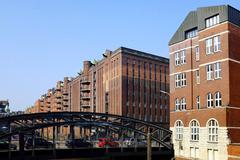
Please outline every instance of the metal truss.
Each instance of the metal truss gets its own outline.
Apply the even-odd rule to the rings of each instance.
[[[6,138],[22,133],[31,133],[36,130],[45,128],[49,127],[62,126],[71,126],[69,127],[76,126],[86,128],[94,127],[97,128],[104,128],[120,135],[126,130],[131,132],[135,135],[141,135],[146,137],[150,132],[151,140],[156,142],[167,149],[172,150],[172,145],[170,141],[171,139],[171,131],[165,128],[164,129],[164,124],[155,124],[148,122],[128,117],[110,114],[99,113],[85,112],[48,112],[44,113],[40,113],[28,114],[16,115],[0,118],[0,139]]]

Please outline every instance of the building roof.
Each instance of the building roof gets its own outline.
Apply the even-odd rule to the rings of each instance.
[[[197,28],[198,31],[200,31],[206,28],[205,23],[205,19],[213,16],[219,14],[219,19],[220,17],[219,23],[224,23],[222,22],[228,21],[238,26],[240,26],[240,11],[234,8],[229,5],[220,5],[218,6],[214,6],[197,8],[197,10],[189,12],[189,13],[184,20],[175,33],[172,37],[170,41],[169,40],[169,45],[173,45],[174,44],[182,41],[185,40],[185,35],[186,31],[190,30],[194,28]]]
[[[140,51],[124,47],[121,47],[117,49],[113,52],[115,54],[120,53],[131,54],[136,56],[140,56],[146,58],[155,60],[160,61],[164,63],[169,63],[169,59],[164,57],[159,56],[145,52]]]

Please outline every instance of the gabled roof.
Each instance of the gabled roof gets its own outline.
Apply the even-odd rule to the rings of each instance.
[[[169,45],[171,45],[182,41],[185,40],[185,32],[193,28],[197,28],[199,32],[200,31],[206,28],[205,23],[205,19],[213,16],[219,14],[220,21],[218,22],[222,23],[226,21],[228,21],[236,25],[240,26],[240,11],[228,5],[220,5],[218,6],[214,6],[197,8],[197,10],[195,11],[191,11],[187,16],[182,23],[169,42]]]

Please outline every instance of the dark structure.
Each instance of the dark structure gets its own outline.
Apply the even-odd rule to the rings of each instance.
[[[10,112],[9,107],[9,101],[7,100],[1,100],[0,103],[0,116],[2,114],[6,114]]]
[[[87,137],[91,142],[92,135],[101,131],[105,131],[105,137],[111,137],[115,138],[119,140],[123,138],[125,132],[126,133],[136,138],[143,137],[149,137],[150,143],[150,147],[153,141],[158,145],[159,150],[168,150],[170,155],[174,152],[170,141],[171,133],[168,129],[164,128],[165,124],[157,125],[136,119],[131,118],[122,116],[102,113],[82,112],[52,112],[50,113],[43,113],[27,114],[12,116],[5,117],[0,119],[0,127],[1,125],[0,139],[9,139],[9,144],[11,144],[11,137],[15,135],[19,135],[19,151],[22,157],[24,154],[24,135],[29,135],[29,132],[32,138],[36,137],[36,132],[41,132],[41,129],[46,128],[51,128],[53,133],[53,155],[56,155],[56,143],[55,141],[56,127],[61,126],[70,126],[71,134],[70,138],[74,140],[74,128],[82,128],[86,131],[83,136]],[[33,149],[33,154],[35,154],[34,151]],[[32,145],[34,146],[34,142]]]

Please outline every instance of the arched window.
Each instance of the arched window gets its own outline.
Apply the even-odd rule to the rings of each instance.
[[[178,98],[176,99],[175,100],[175,110],[178,111],[180,110],[180,103]]]
[[[191,140],[194,141],[199,141],[199,125],[198,121],[194,120],[192,120],[190,124],[191,136]]]
[[[211,93],[208,93],[207,98],[207,107],[213,107],[213,97]]]
[[[182,98],[181,101],[181,110],[186,110],[186,98]]]
[[[220,107],[222,104],[222,100],[221,93],[220,92],[216,92],[215,97],[215,105],[216,107]]]
[[[183,140],[183,125],[182,121],[178,120],[178,122],[177,120],[175,124],[176,128],[176,139],[179,140]]]
[[[207,123],[209,138],[209,142],[217,142],[218,140],[218,122],[216,120],[212,119],[210,119]]]

